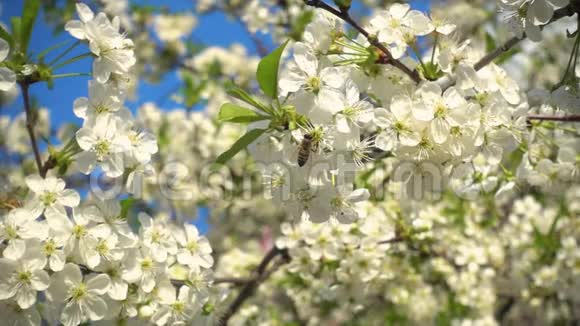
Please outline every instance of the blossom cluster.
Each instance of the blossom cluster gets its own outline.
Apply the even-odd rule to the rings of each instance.
[[[500,8],[504,11],[507,18],[507,22],[512,32],[521,39],[524,34],[533,41],[540,41],[542,38],[541,27],[549,22],[553,17],[555,10],[565,7],[571,2],[568,0],[499,0]]]
[[[123,106],[128,82],[127,74],[136,61],[132,41],[120,32],[120,22],[117,17],[111,21],[103,12],[95,16],[87,5],[80,3],[76,7],[80,20],[69,21],[64,28],[75,38],[87,41],[92,54],[96,57],[93,64],[93,72],[94,80],[89,81],[89,96],[76,99],[74,103],[74,113],[83,120],[83,127],[76,132],[76,140],[81,150],[75,157],[76,166],[81,172],[88,174],[98,167],[109,177],[119,177],[126,171],[131,172],[127,179],[129,189],[137,175],[145,171],[152,155],[157,152],[157,142],[152,134],[139,128],[135,123],[129,110]]]
[[[528,106],[525,95],[503,69],[493,63],[477,72],[473,67],[474,50],[466,43],[441,49],[432,57],[444,73],[457,75],[456,85],[444,88],[437,82],[423,81],[419,85],[394,67],[368,61],[375,53],[369,53],[367,41],[361,36],[351,39],[342,31],[341,22],[321,10],[306,28],[303,41],[292,45],[293,58],[283,70],[279,83],[282,104],[293,108],[308,121],[295,130],[267,133],[254,144],[251,151],[256,160],[266,164],[266,184],[275,191],[274,197],[282,201],[290,216],[320,222],[335,218],[343,222],[351,222],[362,216],[357,209],[357,203],[365,200],[370,196],[365,189],[353,190],[348,187],[353,180],[344,176],[353,175],[379,151],[397,158],[399,162],[415,165],[410,176],[404,173],[396,180],[411,187],[414,180],[436,171],[440,179],[463,177],[473,181],[476,171],[463,171],[462,167],[468,165],[478,156],[482,156],[489,164],[497,166],[505,154],[518,147],[525,131]],[[404,5],[394,4],[388,11],[378,13],[370,21],[371,30],[377,33],[379,41],[386,44],[394,57],[418,67],[406,53],[416,46],[417,37],[437,32],[443,38],[453,30],[454,26],[438,20],[433,22],[425,15]],[[313,141],[306,154],[302,150],[305,134]],[[300,166],[299,155],[308,156],[307,164]],[[442,189],[425,189],[420,191],[439,191]]]
[[[494,208],[479,202],[452,201],[424,204],[417,210],[406,210],[398,201],[390,199],[381,202],[365,204],[368,217],[348,225],[337,223],[314,224],[307,221],[282,224],[282,234],[276,241],[277,247],[288,249],[293,261],[273,276],[273,281],[260,290],[260,296],[244,309],[231,321],[241,324],[250,321],[269,322],[271,312],[257,308],[283,292],[296,310],[280,307],[280,321],[305,320],[310,324],[350,321],[354,314],[360,322],[371,324],[381,321],[375,317],[402,318],[411,323],[431,324],[436,320],[456,325],[497,325],[495,309],[512,300],[518,302],[504,319],[516,323],[531,317],[542,323],[549,323],[567,314],[567,303],[577,304],[578,278],[578,224],[576,220],[579,206],[573,204],[578,197],[578,187],[573,187],[565,202],[571,210],[562,213],[551,203],[543,206],[531,196],[520,198],[506,208],[506,216],[497,221],[490,217]],[[260,251],[248,247],[245,253],[234,247],[218,262],[218,269],[234,275],[245,267],[255,263]],[[538,243],[543,237],[556,239],[562,243],[561,247],[550,249]],[[549,303],[556,293],[563,301]]]
[[[52,139],[49,109],[35,109],[32,133],[26,113],[10,118],[0,116],[0,150],[17,163],[0,170],[0,310],[8,325],[141,323],[161,325],[208,324],[409,324],[477,325],[520,324],[536,319],[540,325],[578,319],[580,272],[580,226],[577,221],[580,195],[579,124],[529,119],[534,116],[562,117],[578,109],[578,37],[568,57],[562,29],[548,35],[551,49],[523,46],[520,54],[505,53],[494,62],[480,62],[494,38],[486,1],[448,1],[429,16],[402,3],[385,7],[383,1],[367,0],[372,15],[360,26],[346,19],[359,33],[353,33],[341,18],[348,17],[347,1],[335,1],[340,11],[310,9],[321,1],[196,1],[199,15],[218,9],[238,18],[250,33],[269,32],[275,41],[292,39],[278,50],[280,65],[260,76],[275,55],[260,60],[240,44],[195,50],[186,38],[199,21],[196,15],[129,7],[128,1],[98,0],[104,12],[96,14],[83,3],[75,5],[79,17],[64,26],[72,36],[88,45],[93,62],[93,78],[88,84],[88,96],[75,99],[73,110],[83,127],[62,126],[57,134],[64,147],[49,145],[45,163],[37,161],[40,176],[33,175],[30,133],[42,139]],[[570,1],[544,0],[497,1],[517,36],[535,39]],[[161,103],[146,102],[134,114],[125,106],[139,77],[153,81],[176,68],[184,85],[171,99],[184,107],[166,111]],[[85,194],[86,176],[101,173],[124,184],[129,195],[104,198],[99,193]],[[0,91],[13,89],[23,72],[12,73],[8,45],[0,39]],[[522,69],[521,57],[533,53],[548,61],[543,67]],[[207,235],[190,223],[201,206],[210,210],[200,217],[211,226]],[[234,148],[240,149],[222,166],[214,163]],[[569,61],[562,81],[557,69]],[[271,252],[281,254],[264,265]],[[251,143],[238,142],[257,134]],[[531,74],[544,75],[526,83]],[[538,88],[556,84],[550,91]],[[274,87],[263,86],[275,78]],[[258,85],[264,94],[253,94]]]
[[[58,321],[65,325],[78,325],[87,321],[110,320],[121,322],[133,319],[150,320],[153,324],[162,325],[188,321],[194,318],[211,318],[213,294],[211,268],[213,264],[212,249],[207,239],[192,224],[178,225],[161,216],[154,218],[143,212],[138,215],[139,231],[134,232],[119,202],[114,200],[104,201],[96,200],[80,205],[80,196],[76,191],[66,188],[63,180],[52,177],[29,176],[25,179],[30,191],[28,198],[21,208],[15,208],[2,217],[0,224],[0,236],[2,256],[0,260],[0,299],[4,316],[12,323],[26,325],[40,325],[42,320],[53,323]]]
[[[38,325],[42,323],[72,325],[101,320],[120,322],[140,319],[160,325],[188,322],[193,319],[212,322],[214,301],[223,297],[212,288],[212,249],[207,239],[191,224],[180,225],[172,222],[167,216],[152,217],[142,211],[134,222],[128,219],[128,206],[115,199],[103,201],[99,198],[88,199],[81,204],[81,197],[77,191],[67,188],[64,180],[52,176],[44,177],[30,175],[24,180],[28,189],[26,199],[13,205],[2,217],[0,223],[0,308],[8,324]],[[121,33],[118,17],[111,21],[103,12],[95,16],[88,6],[80,3],[76,7],[81,21],[68,22],[66,29],[76,38],[87,41],[94,57],[93,72],[94,80],[89,81],[89,96],[75,99],[74,113],[84,121],[75,138],[55,155],[70,155],[79,171],[88,174],[98,167],[109,177],[126,176],[129,188],[138,173],[143,173],[157,149],[157,141],[151,133],[140,129],[128,109],[123,106],[129,69],[135,64],[132,42]],[[5,140],[13,146],[12,152],[22,151],[23,139]],[[24,117],[21,123],[12,123],[16,131],[11,137],[24,134]],[[132,229],[139,224],[138,231]]]

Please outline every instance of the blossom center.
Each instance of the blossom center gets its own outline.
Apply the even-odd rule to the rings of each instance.
[[[160,231],[158,230],[153,230],[151,236],[151,240],[153,243],[157,243],[157,244],[161,243],[161,241],[163,237]]]
[[[391,19],[389,24],[391,28],[396,29],[400,27],[401,27],[401,23],[400,20],[396,19]]]
[[[5,232],[7,236],[8,239],[14,239],[18,238],[18,235],[16,230],[13,226],[9,225],[6,225],[5,228]]]
[[[141,268],[144,270],[150,270],[153,266],[153,261],[151,259],[147,258],[141,261]]]
[[[187,243],[186,248],[192,253],[198,252],[197,251],[199,247],[198,243],[195,241],[191,241]]]
[[[87,232],[87,230],[81,225],[75,225],[73,228],[73,233],[76,239],[79,239],[85,236]]]
[[[436,105],[435,112],[435,117],[438,118],[444,118],[447,113],[447,108],[444,104],[440,103]]]
[[[110,147],[111,143],[107,140],[101,140],[95,144],[93,149],[97,156],[99,160],[103,160],[104,158],[110,154]]]
[[[54,241],[54,240],[51,239],[47,241],[46,242],[43,247],[43,249],[46,255],[50,256],[51,255],[56,251],[56,245]]]
[[[306,84],[306,90],[314,93],[318,93],[321,87],[322,83],[319,77],[312,77],[310,78],[309,78]]]
[[[107,107],[107,106],[102,103],[100,103],[94,107],[95,112],[98,114],[107,113],[112,111]]]
[[[348,207],[350,206],[349,202],[342,197],[341,196],[337,196],[331,200],[331,206],[335,208],[335,209],[339,209],[343,208]]]
[[[100,240],[96,247],[97,252],[101,255],[105,255],[109,253],[109,248],[107,242],[104,240]]]
[[[54,204],[56,202],[57,196],[55,192],[47,191],[45,191],[41,197],[40,199],[45,206],[50,206]]]
[[[171,306],[173,310],[174,311],[178,313],[183,313],[185,310],[185,304],[182,302],[176,302],[171,305]]]
[[[18,273],[18,280],[22,283],[24,283],[29,284],[31,280],[32,276],[32,273],[28,271],[23,271]]]
[[[71,299],[76,301],[80,300],[86,296],[88,292],[85,284],[83,282],[76,287],[73,287],[71,290],[70,295]]]
[[[461,130],[459,126],[454,126],[450,128],[450,134],[455,137],[461,136]]]

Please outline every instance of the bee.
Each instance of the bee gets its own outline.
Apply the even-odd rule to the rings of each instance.
[[[311,152],[316,152],[318,149],[318,143],[319,143],[311,133],[305,133],[299,146],[298,157],[297,162],[300,167],[304,166],[308,162]]]

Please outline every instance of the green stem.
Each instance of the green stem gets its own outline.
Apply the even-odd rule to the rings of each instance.
[[[92,55],[91,51],[86,53],[82,54],[74,57],[65,61],[54,67],[53,66],[53,70],[59,69],[60,68],[77,61],[87,57],[93,56]]]
[[[89,73],[65,73],[61,74],[57,74],[53,75],[52,76],[53,79],[70,77],[83,76],[91,76],[91,74]]]
[[[438,45],[439,35],[439,33],[436,33],[435,36],[434,43],[432,51],[431,60],[430,60],[432,65],[434,62],[435,53]]]
[[[74,43],[66,49],[59,55],[48,64],[50,66],[54,65],[55,64],[62,58],[72,51],[74,48],[80,44],[80,41],[78,41]]]
[[[425,73],[427,72],[427,69],[424,63],[416,46],[416,44],[412,44],[414,45],[410,45],[410,47],[420,63],[420,64],[422,68]]]
[[[361,47],[358,47],[348,43],[336,40],[335,43],[342,46],[350,49],[356,52],[363,53],[368,53],[368,52],[365,48]]]

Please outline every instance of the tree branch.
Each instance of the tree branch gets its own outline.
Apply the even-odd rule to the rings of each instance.
[[[525,32],[522,38],[514,37],[505,42],[505,43],[479,60],[474,66],[474,70],[478,71],[487,65],[492,62],[504,53],[508,51],[516,45],[521,41],[527,38]],[[574,5],[570,3],[570,5],[555,11],[552,18],[545,26],[550,24],[565,17],[572,16],[575,12]]]
[[[322,9],[340,18],[357,30],[361,34],[366,37],[369,43],[381,51],[385,57],[380,61],[383,63],[392,65],[410,77],[414,81],[417,83],[421,83],[421,78],[416,70],[412,70],[400,61],[396,59],[394,59],[390,51],[372,35],[358,24],[349,14],[348,10],[338,10],[320,0],[305,0],[305,3],[309,6]]]
[[[550,121],[569,122],[580,122],[580,115],[555,116],[543,115],[528,115],[527,118],[528,121],[534,120],[545,121]]]
[[[235,286],[243,285],[251,281],[251,279],[249,278],[239,278],[227,277],[224,277],[220,278],[216,278],[213,280],[213,284],[231,283],[232,284],[237,285]]]
[[[26,128],[28,132],[36,163],[39,174],[44,178],[46,176],[46,172],[43,176],[43,165],[34,129],[35,127],[35,118],[33,114],[32,108],[30,104],[29,91],[29,84],[25,81],[19,83],[22,93],[26,118]]]
[[[528,36],[524,33],[522,37],[523,38],[513,37],[497,48],[483,57],[477,62],[475,63],[473,67],[477,72],[517,45]],[[580,11],[580,1],[575,2],[572,3],[565,7],[556,10],[551,20],[546,24],[541,27],[546,26],[563,18],[574,15],[578,11]],[[449,77],[442,81],[441,85],[443,90],[445,90],[454,85],[456,81],[454,77]]]
[[[274,246],[264,257],[254,272],[255,276],[247,279],[229,278],[222,278],[223,282],[219,283],[233,283],[237,285],[241,285],[245,284],[237,296],[224,313],[217,325],[226,326],[229,320],[240,308],[244,302],[252,296],[261,283],[265,281],[276,271],[283,265],[292,261],[287,249],[280,249]],[[396,243],[405,241],[407,238],[400,236],[398,236],[391,239],[381,241],[376,244],[381,244]],[[268,266],[279,256],[281,258],[274,262],[272,267],[268,269]],[[213,282],[218,283],[217,280]]]
[[[227,325],[229,320],[239,309],[246,300],[251,297],[260,284],[266,280],[274,272],[282,265],[290,262],[291,258],[286,249],[280,249],[274,246],[264,257],[254,272],[255,277],[250,279],[240,291],[238,295],[226,310],[219,320],[218,325],[223,326]],[[281,259],[268,271],[268,267],[273,260],[280,255]]]

